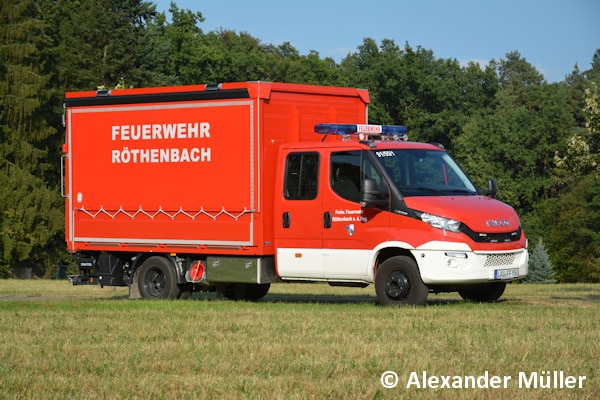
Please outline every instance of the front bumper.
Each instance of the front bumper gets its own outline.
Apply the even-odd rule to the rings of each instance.
[[[434,285],[484,283],[496,281],[509,281],[525,277],[528,273],[528,262],[529,258],[527,247],[513,250],[491,251],[473,251],[466,246],[462,247],[455,244],[446,244],[439,243],[434,246],[428,246],[413,250],[413,254],[419,266],[423,283],[430,285]]]

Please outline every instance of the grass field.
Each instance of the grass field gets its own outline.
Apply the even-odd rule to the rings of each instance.
[[[426,307],[384,308],[375,305],[374,289],[333,288],[323,284],[275,284],[265,299],[256,303],[224,301],[211,294],[196,294],[188,301],[162,301],[128,300],[126,288],[72,287],[66,281],[0,280],[0,397],[4,399],[378,399],[419,398],[464,399],[600,399],[600,285],[509,285],[499,304],[466,303],[454,294],[431,296]],[[394,371],[398,377],[396,388],[384,388],[381,377],[385,371]],[[436,388],[420,388],[423,373],[440,378]],[[443,379],[451,385],[477,384],[477,388],[441,388]],[[558,388],[532,388],[534,379],[541,385],[549,384]],[[385,384],[395,383],[393,374],[383,378]]]

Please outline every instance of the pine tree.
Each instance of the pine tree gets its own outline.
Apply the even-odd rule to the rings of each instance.
[[[31,0],[1,2],[0,9],[0,194],[0,277],[10,268],[22,266],[33,267],[37,274],[43,273],[55,259],[47,251],[55,252],[53,244],[61,238],[63,204],[58,187],[58,160],[55,154],[56,130],[50,123],[55,117],[50,86],[52,64],[45,49],[51,46],[51,38],[48,34],[42,7],[50,3]]]
[[[533,249],[530,255],[529,266],[529,275],[522,281],[526,283],[556,283],[555,275],[553,270],[553,266],[545,247],[541,238],[540,237],[537,244]]]

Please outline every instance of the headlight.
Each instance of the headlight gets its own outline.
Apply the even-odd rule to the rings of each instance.
[[[456,220],[446,218],[426,213],[421,213],[420,216],[422,221],[423,221],[435,228],[446,230],[453,232],[459,233],[460,231],[461,222]]]

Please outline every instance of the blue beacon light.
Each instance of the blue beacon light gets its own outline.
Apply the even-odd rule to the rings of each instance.
[[[314,128],[316,133],[325,134],[335,134],[342,135],[346,140],[351,135],[358,134],[360,139],[365,139],[369,136],[379,136],[391,140],[407,140],[407,129],[405,126],[395,125],[380,125],[358,124],[337,124],[324,123],[320,124],[316,124]]]

